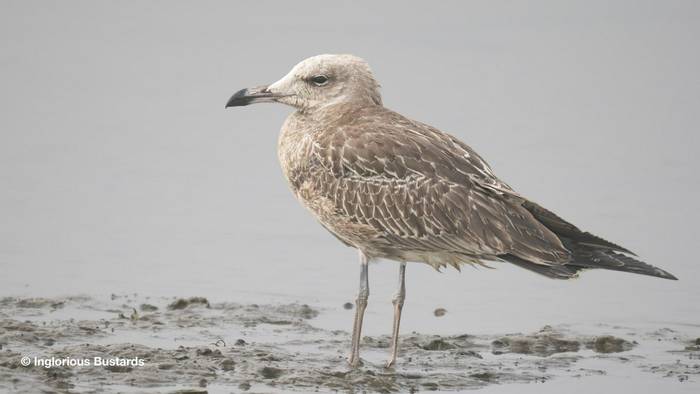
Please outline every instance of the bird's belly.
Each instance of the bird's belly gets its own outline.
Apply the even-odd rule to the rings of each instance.
[[[295,195],[302,205],[310,211],[322,226],[347,245],[355,247],[364,251],[375,248],[374,244],[382,243],[381,233],[371,226],[367,224],[359,223],[337,209],[333,201],[320,193],[314,186],[312,182],[303,182],[296,187],[292,186]]]

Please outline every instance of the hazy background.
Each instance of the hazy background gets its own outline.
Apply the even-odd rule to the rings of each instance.
[[[694,1],[468,2],[398,3],[282,2],[65,2],[1,1],[0,26],[0,295],[33,296],[138,292],[145,295],[204,296],[216,301],[301,301],[328,308],[320,324],[349,330],[352,317],[341,305],[354,299],[359,276],[356,252],[338,243],[296,202],[283,179],[276,157],[277,132],[291,109],[275,104],[223,110],[228,97],[240,88],[276,81],[301,59],[321,53],[352,53],[368,59],[382,85],[385,106],[459,136],[487,159],[499,176],[514,188],[585,229],[623,245],[681,278],[676,282],[607,271],[588,272],[578,281],[552,281],[504,264],[495,269],[436,272],[424,265],[408,265],[404,330],[428,332],[511,332],[560,323],[604,323],[698,328],[700,312],[698,209],[700,194],[698,127],[700,123],[700,3]],[[392,296],[397,265],[384,262],[371,266],[367,334],[389,334]],[[431,316],[437,306],[449,310],[441,320]]]

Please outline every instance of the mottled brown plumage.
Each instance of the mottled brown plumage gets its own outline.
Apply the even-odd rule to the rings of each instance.
[[[541,264],[560,264],[570,260],[570,255],[558,238],[522,206],[522,201],[507,185],[496,178],[488,166],[472,149],[450,136],[424,124],[412,121],[381,106],[354,107],[345,103],[337,103],[312,113],[297,112],[290,117],[283,127],[279,145],[279,153],[282,166],[293,190],[305,206],[311,210],[325,227],[345,243],[363,250],[367,255],[404,261],[426,262],[436,267],[447,264],[458,267],[460,263],[478,263],[484,260],[498,260],[501,255],[510,254]]]
[[[361,251],[364,262],[375,257],[405,262],[423,262],[438,268],[449,265],[459,269],[461,264],[482,264],[486,261],[506,261],[551,278],[564,279],[575,277],[582,269],[601,268],[674,279],[672,274],[630,257],[630,251],[579,229],[551,212],[521,196],[495,176],[488,164],[467,145],[450,135],[425,124],[411,120],[382,106],[378,85],[365,61],[351,55],[322,55],[305,60],[279,81],[269,86],[243,90],[233,96],[227,106],[245,105],[258,101],[277,101],[293,106],[297,110],[285,120],[279,139],[278,152],[283,171],[295,195],[316,217],[322,225],[344,243]],[[358,320],[361,328],[363,306],[354,328],[352,364],[357,362]],[[397,302],[394,341],[398,333],[398,321],[403,300],[402,295]],[[358,298],[358,305],[365,304],[369,289]],[[366,271],[363,270],[362,286],[366,286]],[[400,283],[403,289],[403,264]]]

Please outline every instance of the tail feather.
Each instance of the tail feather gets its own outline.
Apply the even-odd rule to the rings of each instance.
[[[589,233],[584,232],[555,214],[536,204],[526,200],[523,205],[534,217],[560,238],[564,247],[571,252],[571,260],[565,264],[551,265],[544,265],[530,262],[513,255],[504,255],[499,257],[518,266],[548,277],[558,279],[568,279],[577,277],[578,273],[587,269],[603,269],[627,272],[673,280],[678,280],[675,276],[664,270],[629,256],[635,254],[627,249]]]
[[[598,268],[632,273],[657,277],[666,279],[677,280],[675,276],[664,270],[629,256],[610,250],[603,250],[599,248],[593,248],[587,245],[563,238],[562,240],[565,247],[572,252],[572,260],[567,264],[570,265],[585,268]]]

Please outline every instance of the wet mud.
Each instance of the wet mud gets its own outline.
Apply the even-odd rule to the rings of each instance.
[[[649,332],[639,332],[626,327],[601,327],[605,334],[587,335],[565,326],[546,326],[536,332],[473,336],[469,334],[442,336],[408,333],[401,336],[402,351],[398,367],[388,369],[382,364],[364,360],[359,368],[352,370],[346,364],[345,357],[349,347],[349,332],[320,329],[314,326],[314,319],[324,311],[302,304],[268,305],[227,303],[211,303],[203,297],[161,299],[114,295],[106,300],[83,297],[22,299],[9,297],[0,299],[0,391],[37,392],[101,392],[108,391],[135,392],[152,389],[162,392],[192,393],[223,390],[238,392],[312,391],[369,392],[415,392],[475,389],[497,384],[546,382],[552,379],[567,379],[606,374],[606,369],[591,369],[581,364],[583,360],[606,359],[606,368],[617,363],[633,366],[641,372],[690,384],[700,380],[700,338],[662,327]],[[141,360],[142,364],[62,366],[23,365],[21,359],[25,357],[90,360]],[[389,336],[363,337],[363,353],[372,355],[388,353]]]

